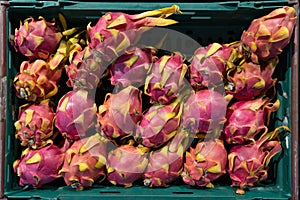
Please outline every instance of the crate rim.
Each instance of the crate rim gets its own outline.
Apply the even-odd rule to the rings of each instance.
[[[122,3],[123,7],[122,10],[134,9],[139,10],[146,10],[150,6],[159,2],[160,7],[166,7],[171,5],[175,3],[186,10],[194,10],[195,6],[200,4],[205,5],[205,10],[210,9],[210,7],[218,5],[220,8],[228,10],[235,10],[239,8],[245,8],[262,9],[270,7],[274,7],[277,4],[281,4],[283,3],[292,5],[298,3],[298,0],[263,0],[259,1],[251,0],[227,0],[197,1],[192,1],[188,2],[181,0],[176,2],[158,1],[155,0],[151,2],[146,2],[148,3],[141,6],[139,1],[134,0],[126,2],[116,1],[112,2],[108,1],[100,1],[92,0],[88,1],[72,0],[46,0],[42,1],[38,0],[29,0],[31,1],[23,0],[3,0],[7,2],[12,6],[20,6],[25,8],[28,7],[33,7],[37,9],[41,9],[49,7],[61,7],[65,6],[77,8],[79,3],[85,5],[103,5],[100,7],[104,10],[109,10],[117,7],[114,5]]]
[[[291,112],[291,117],[293,122],[297,122],[299,119],[299,105],[298,107],[299,87],[298,81],[299,79],[299,64],[299,16],[294,30],[293,42],[292,69],[292,77],[291,100],[293,103],[291,106],[293,112]],[[3,100],[6,96],[6,94],[3,94],[2,81],[6,76],[6,50],[7,46],[6,25],[6,8],[12,4],[25,3],[21,0],[4,0],[0,2],[0,22],[2,26],[2,30],[0,32],[0,75],[1,85],[0,90],[1,97],[0,104],[1,110],[6,109],[6,105],[3,105]],[[299,127],[297,123],[291,123],[292,141],[292,199],[299,199],[299,181],[299,164],[298,139]],[[1,113],[0,118],[0,177],[1,177],[4,177],[5,153],[6,132],[5,125],[6,118]],[[287,2],[296,9],[296,10],[299,15],[299,1],[295,0],[282,0],[281,2]],[[5,199],[4,182],[3,178],[0,178],[0,199]],[[60,0],[56,1],[50,0],[52,1],[32,1],[28,4],[34,3],[45,2],[53,2],[64,3],[75,2],[79,2],[81,1],[76,1]],[[219,1],[219,3],[238,2],[252,2],[250,1],[242,1]],[[279,2],[277,1],[260,1],[265,3],[268,2]],[[45,3],[46,7],[50,5],[53,6],[53,4],[46,4]],[[58,4],[54,4],[57,6]]]

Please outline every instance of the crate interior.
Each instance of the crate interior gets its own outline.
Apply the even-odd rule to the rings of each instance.
[[[16,97],[13,85],[13,79],[18,70],[21,63],[25,58],[16,52],[8,42],[7,47],[7,80],[8,88],[7,101],[6,152],[5,184],[6,196],[14,198],[58,198],[62,199],[87,197],[92,198],[133,198],[137,199],[146,198],[173,198],[178,199],[186,197],[191,198],[204,197],[210,199],[214,198],[231,199],[237,198],[248,199],[287,199],[291,196],[291,133],[282,139],[283,150],[280,155],[272,159],[267,180],[252,188],[243,196],[235,195],[235,189],[230,187],[230,181],[226,175],[214,182],[216,188],[212,189],[194,188],[184,184],[179,180],[167,188],[147,188],[138,182],[131,188],[125,188],[105,183],[96,184],[90,189],[78,192],[66,187],[62,179],[58,180],[39,189],[33,189],[29,187],[22,188],[18,184],[19,179],[13,171],[12,165],[13,161],[19,158],[22,149],[15,137],[14,123],[17,119],[18,113],[18,107],[26,102]],[[183,14],[171,16],[171,18],[177,20],[178,24],[166,27],[187,35],[198,42],[200,46],[205,46],[213,42],[227,43],[239,40],[242,33],[249,25],[252,19],[265,15],[274,9],[286,5],[281,2],[276,2],[267,6],[254,6],[250,3],[236,8],[235,4],[213,3],[197,3],[193,4],[179,3]],[[11,4],[7,10],[7,35],[13,34],[15,29],[19,26],[19,22],[31,16],[33,17],[44,16],[47,20],[57,16],[58,11],[63,13],[67,20],[69,28],[80,25],[83,30],[89,22],[96,23],[99,17],[108,11],[122,11],[128,13],[135,13],[145,10],[161,8],[173,4],[147,3],[103,3],[95,2],[90,4],[82,2],[76,3],[69,3],[59,6],[45,6],[23,3]],[[280,108],[272,117],[272,126],[291,125],[290,117],[291,113],[290,106],[291,89],[292,45],[290,44],[284,50],[274,74],[277,79],[277,97],[281,102]],[[53,99],[57,101],[66,91],[60,91]],[[181,44],[175,43],[175,48],[182,48]]]

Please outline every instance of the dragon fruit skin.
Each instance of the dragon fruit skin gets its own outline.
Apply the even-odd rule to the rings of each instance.
[[[60,149],[59,147],[55,146],[51,140],[47,140],[47,145],[39,149],[34,150],[29,148],[25,149],[22,153],[20,160],[16,160],[13,165],[15,173],[20,177],[19,184],[22,186],[27,185],[31,185],[36,188],[39,188],[46,184],[51,182],[60,177],[58,173],[63,163],[65,148]]]
[[[146,170],[144,174],[144,185],[151,187],[168,187],[168,185],[176,180],[180,175],[183,169],[183,162],[184,158],[183,156],[185,151],[193,139],[193,138],[189,136],[189,132],[187,132],[182,129],[168,142],[168,144],[159,149],[150,152],[149,157],[149,162]]]
[[[236,50],[228,45],[223,45],[216,43],[214,43],[206,47],[200,47],[195,53],[192,59],[190,66],[190,82],[193,88],[198,91],[198,90],[203,89],[216,87],[219,85],[223,85],[224,79],[226,75],[226,71],[232,67],[234,61],[238,58],[238,54]]]
[[[177,100],[171,104],[167,105],[158,104],[154,105],[153,104],[150,108],[143,116],[139,125],[137,128],[135,137],[136,141],[141,141],[142,145],[151,148],[157,148],[165,143],[175,136],[179,127],[180,123],[180,119],[182,112],[182,105]]]
[[[168,104],[170,103],[180,95],[181,91],[189,85],[186,81],[184,77],[187,71],[187,66],[184,62],[184,59],[182,55],[178,53],[174,53],[174,55],[165,55],[163,56],[153,64],[151,70],[150,70],[145,82],[144,93],[150,97],[151,103],[155,103]]]
[[[110,139],[115,139],[119,137],[127,136],[128,135],[132,135],[135,130],[137,123],[142,117],[142,105],[141,92],[136,88],[132,86],[128,86],[127,88],[123,89],[117,93],[110,94],[110,93],[106,96],[106,100],[104,104],[99,106],[98,113],[98,120],[101,125],[101,128],[104,134]]]
[[[156,152],[150,155],[149,162],[146,172],[144,175],[145,178],[144,183],[150,187],[165,187],[169,186],[167,184],[171,183],[176,180],[181,172],[183,163],[183,154],[180,158],[176,153],[168,152],[168,150],[166,146],[165,146],[158,152]],[[150,181],[150,183],[146,182]]]
[[[147,11],[139,14],[131,15],[119,12],[113,12],[115,13],[108,12],[99,19],[95,26],[91,27],[89,23],[87,28],[89,36],[91,41],[89,45],[92,48],[99,46],[102,42],[109,38],[113,36],[114,33],[108,30],[116,30],[122,32],[132,29],[138,29],[142,27],[164,26],[171,25],[177,23],[176,21],[169,19],[163,19],[175,13],[181,13],[177,5],[173,5],[173,6],[166,8],[159,9],[151,11]]]
[[[122,185],[126,187],[131,187],[133,182],[137,181],[137,180],[142,178],[148,164],[148,153],[144,150],[145,148],[136,147],[129,145],[122,145],[113,150],[109,152],[106,166],[107,170],[107,177],[110,182],[115,185]]]
[[[68,86],[73,88],[73,90],[78,90],[83,89],[88,90],[95,89],[100,83],[100,78],[103,74],[105,70],[104,68],[100,66],[101,62],[96,58],[93,56],[93,52],[89,47],[85,47],[83,50],[79,51],[75,51],[71,56],[69,60],[70,61],[70,65],[66,65],[65,69],[68,76],[67,86],[68,84]]]
[[[244,31],[241,37],[243,43],[244,53],[250,55],[252,62],[257,63],[261,60],[262,61],[266,61],[280,54],[282,50],[290,41],[297,18],[295,9],[292,7],[284,6],[284,7],[276,9],[267,15],[257,19],[253,20],[247,30]]]
[[[247,187],[252,187],[257,183],[263,180],[267,179],[267,175],[268,165],[271,159],[282,150],[281,145],[277,138],[279,129],[283,128],[288,131],[290,130],[285,126],[276,128],[273,132],[265,133],[256,141],[253,140],[253,142],[246,145],[236,145],[231,148],[228,154],[228,163],[227,170],[232,180],[232,186],[237,186],[243,189]]]
[[[49,105],[49,99],[44,100],[37,104],[26,104],[20,107],[19,112],[18,120],[14,124],[17,131],[16,138],[20,138],[22,146],[28,146],[34,149],[41,147],[46,141],[48,139],[53,135],[53,131],[55,116],[53,110]]]
[[[97,108],[94,99],[89,96],[88,92],[84,90],[79,90],[77,91],[71,91],[67,93],[59,100],[58,105],[56,111],[56,121],[55,125],[63,136],[72,140],[77,140],[81,137],[85,137],[88,131],[92,129],[96,129],[98,125],[97,120]]]
[[[49,64],[42,60],[38,59],[31,63],[28,61],[22,61],[20,68],[20,72],[15,76],[14,81],[14,86],[16,90],[16,95],[20,98],[24,99],[28,101],[34,101],[41,100],[49,98],[53,96],[57,93],[58,89],[57,84],[61,76],[61,70],[51,70]]]
[[[221,140],[216,139],[212,140],[200,142],[196,145],[196,149],[191,147],[189,151],[185,154],[186,160],[184,164],[184,169],[181,175],[184,182],[189,185],[196,185],[202,187],[206,187],[211,188],[215,186],[211,183],[226,173],[227,156],[227,152]]]
[[[91,187],[96,181],[100,181],[101,177],[105,177],[105,167],[107,155],[107,140],[101,136],[97,133],[91,136],[74,142],[70,148],[66,152],[64,163],[62,168],[59,172],[62,176],[66,184],[71,186],[77,190],[82,190],[85,188]]]
[[[199,131],[198,132],[200,122],[199,115],[199,105],[197,100],[196,99],[196,92],[193,90],[192,89],[188,95],[187,95],[183,105],[183,112],[181,116],[181,125],[184,130],[188,130],[189,134],[194,137]]]
[[[218,92],[211,90],[207,89],[205,90],[201,90],[195,93],[195,96],[190,97],[192,101],[194,100],[198,106],[198,116],[195,120],[198,124],[198,131],[204,133],[211,133],[221,129],[224,124],[226,120],[226,112],[228,101],[230,98],[230,96],[224,96]],[[191,102],[191,104],[195,107],[196,107],[195,103]],[[184,111],[185,112],[187,108],[185,108]],[[192,116],[195,114],[194,112]],[[190,100],[187,101],[190,102]]]
[[[13,45],[16,51],[21,53],[30,59],[35,59],[39,58],[44,60],[48,58],[50,54],[55,51],[59,43],[62,38],[62,34],[58,30],[54,22],[47,22],[44,18],[40,16],[37,21],[32,18],[29,18],[24,21],[24,24],[20,23],[20,28],[15,30],[14,44]]]
[[[240,101],[236,102],[230,106],[227,110],[227,120],[224,126],[224,133],[225,139],[228,144],[243,144],[249,141],[254,139],[254,137],[262,131],[267,131],[267,128],[265,124],[269,124],[270,116],[271,112],[275,112],[280,107],[280,102],[278,99],[275,103],[271,103],[268,99],[259,98],[259,99],[244,101]]]
[[[251,62],[242,62],[240,66],[238,66],[236,70],[233,71],[233,73],[228,75],[229,85],[233,85],[235,87],[227,87],[226,92],[233,95],[236,99],[241,100],[249,100],[257,98],[264,95],[267,91],[275,85],[277,79],[272,79],[272,75],[279,60],[278,57],[274,57],[274,58],[267,61],[258,65]]]
[[[146,48],[135,48],[132,50],[128,50],[125,54],[120,56],[110,67],[110,72],[111,76],[110,80],[112,85],[117,85],[121,84],[123,88],[124,88],[131,85],[135,85],[139,86],[143,84],[144,84],[146,77],[148,71],[153,60],[155,59],[154,55],[155,51],[154,49]]]

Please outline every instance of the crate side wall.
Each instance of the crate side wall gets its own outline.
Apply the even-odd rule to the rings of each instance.
[[[234,11],[210,10],[198,12],[196,7],[193,15],[180,15],[172,17],[181,23],[169,27],[191,37],[199,43],[199,46],[205,46],[213,42],[227,43],[238,40],[243,30],[248,27],[252,19],[269,13],[273,8],[260,9],[242,8]],[[18,70],[22,60],[25,58],[16,53],[10,45],[7,51],[7,69],[8,73],[7,78],[8,82],[7,111],[7,119],[6,134],[7,138],[6,145],[6,161],[7,159],[5,182],[7,192],[16,192],[22,189],[17,185],[18,179],[12,169],[12,162],[17,159],[21,152],[22,148],[20,148],[19,143],[15,138],[15,131],[13,123],[17,120],[18,112],[18,107],[22,105],[26,102],[19,99],[14,95],[15,91],[13,87],[13,79]],[[68,9],[67,5],[63,8],[54,7],[42,9],[28,8],[8,7],[7,22],[8,35],[13,34],[14,29],[18,26],[20,21],[30,16],[37,17],[46,13],[46,18],[50,19],[58,14],[58,12],[62,12],[67,18],[70,27],[75,26],[79,24],[86,25],[90,22],[95,25],[97,19],[106,12],[101,10],[100,4],[95,3],[95,5],[99,5],[98,9],[84,8],[80,10]],[[290,102],[292,81],[291,78],[291,59],[292,49],[290,44],[280,57],[280,64],[283,68],[275,72],[279,79],[278,86],[282,88],[283,93],[278,93],[278,98],[282,101],[282,105],[274,117],[276,125],[282,125],[285,119],[288,118],[288,124],[289,128],[293,122],[289,120],[291,116],[291,100]],[[262,183],[259,188],[268,190],[268,186],[271,190],[275,188],[287,192],[288,197],[291,189],[291,137],[289,134],[283,143],[283,152],[271,164],[274,169],[271,172],[268,180]],[[117,6],[114,11],[121,11]],[[129,13],[134,13],[134,10],[128,10]],[[153,5],[153,9],[157,7],[157,5]],[[80,28],[84,29],[85,25]]]

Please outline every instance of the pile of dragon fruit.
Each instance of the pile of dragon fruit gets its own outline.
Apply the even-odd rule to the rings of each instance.
[[[273,73],[279,61],[278,56],[290,41],[296,20],[295,10],[291,7],[284,7],[276,9],[267,15],[253,20],[247,30],[243,31],[239,41],[226,44],[213,43],[205,47],[200,47],[189,60],[179,52],[168,52],[149,46],[135,46],[135,41],[139,35],[156,26],[166,26],[181,23],[168,18],[174,14],[181,14],[179,7],[174,5],[170,7],[131,15],[119,12],[109,12],[102,16],[95,25],[89,24],[86,30],[67,27],[67,21],[61,13],[53,20],[27,18],[14,33],[13,44],[16,51],[24,55],[24,59],[14,80],[16,95],[28,103],[19,107],[19,115],[15,123],[16,137],[23,149],[19,159],[14,162],[14,169],[19,177],[21,186],[31,185],[35,188],[40,188],[60,178],[64,180],[65,184],[79,190],[91,187],[95,184],[110,184],[130,187],[136,184],[142,184],[148,187],[167,187],[178,182],[201,188],[213,188],[221,177],[227,176],[239,193],[243,194],[245,189],[267,179],[269,164],[272,158],[282,151],[280,135],[290,131],[286,126],[273,127],[269,125],[272,115],[280,108],[280,102],[276,97],[276,80]]]

